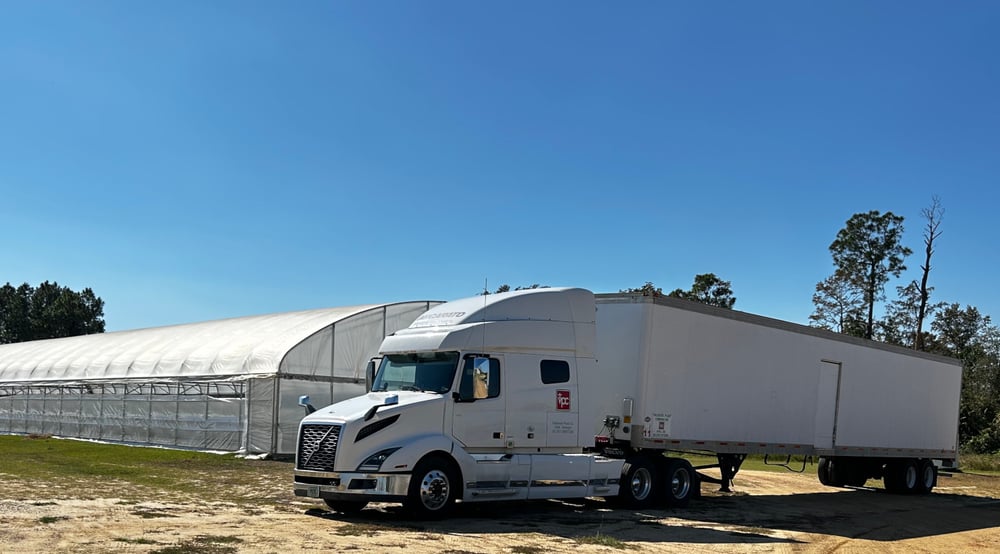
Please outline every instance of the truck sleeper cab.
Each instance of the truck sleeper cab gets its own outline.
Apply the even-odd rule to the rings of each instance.
[[[506,401],[501,393],[501,359],[480,353],[436,352],[385,354],[372,382],[372,391],[359,402],[341,403],[329,409],[326,422],[302,422],[296,464],[295,494],[324,499],[336,512],[355,513],[371,501],[400,502],[418,517],[444,514],[459,497],[466,502],[496,499],[567,498],[615,494],[623,462],[577,452],[541,453],[543,448],[517,448],[515,438],[508,439],[504,424]],[[539,367],[552,367],[552,359],[539,363]],[[536,432],[527,432],[525,440],[535,439]],[[568,368],[569,363],[557,364],[557,371]],[[450,426],[444,422],[450,414]]]

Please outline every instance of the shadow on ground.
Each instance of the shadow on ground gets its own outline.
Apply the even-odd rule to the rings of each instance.
[[[640,510],[609,507],[603,500],[541,501],[458,505],[452,517],[443,521],[414,521],[395,505],[375,505],[354,516],[348,516],[320,509],[307,510],[306,515],[353,524],[360,532],[401,531],[474,534],[535,533],[573,539],[601,534],[625,541],[707,544],[799,544],[806,541],[787,536],[791,533],[806,533],[884,541],[918,538],[1000,526],[1000,499],[936,493],[922,496],[904,496],[888,494],[880,490],[860,488],[851,490],[784,495],[738,496],[718,496],[699,499],[683,510]]]

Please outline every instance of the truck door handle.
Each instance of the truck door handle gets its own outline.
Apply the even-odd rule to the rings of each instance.
[[[501,432],[494,432],[493,434],[493,438],[496,439],[502,439],[504,438],[504,434]]]

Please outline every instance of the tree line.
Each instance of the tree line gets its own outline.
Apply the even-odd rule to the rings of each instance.
[[[932,301],[933,287],[929,285],[936,240],[941,236],[944,210],[939,199],[935,196],[923,211],[921,278],[895,287],[895,297],[887,297],[885,289],[891,278],[898,278],[906,268],[906,258],[914,252],[903,244],[904,218],[889,212],[871,211],[852,215],[829,246],[834,269],[831,275],[816,285],[813,301],[815,309],[810,318],[810,325],[850,335],[957,358],[963,362],[963,378],[958,439],[965,450],[980,453],[1000,452],[1000,332],[988,315],[982,314],[976,307],[948,301]],[[875,318],[876,306],[882,304],[882,317]]]
[[[24,283],[16,288],[8,282],[0,290],[0,344],[73,336],[105,332],[104,301],[88,287],[78,292],[54,282],[45,281],[36,287]]]

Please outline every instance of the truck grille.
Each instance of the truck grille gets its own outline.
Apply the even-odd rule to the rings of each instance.
[[[302,425],[300,433],[297,460],[297,469],[331,472],[334,471],[335,456],[341,432],[342,426],[338,425]]]

